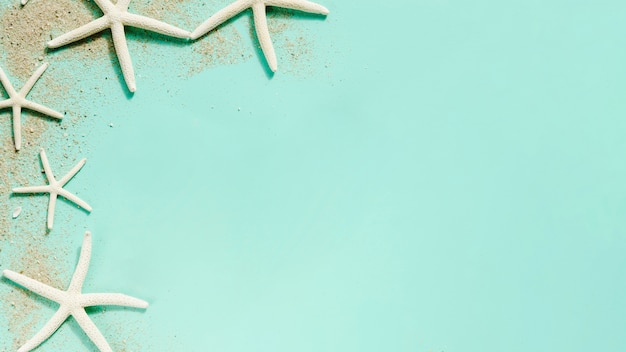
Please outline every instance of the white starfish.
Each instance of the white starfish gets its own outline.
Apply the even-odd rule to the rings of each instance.
[[[83,159],[76,165],[62,178],[57,181],[54,176],[43,148],[40,148],[40,155],[43,166],[45,174],[48,180],[48,185],[13,188],[12,193],[49,193],[50,195],[48,210],[47,223],[48,229],[52,229],[53,225],[56,201],[56,200],[59,195],[71,201],[77,205],[91,212],[92,208],[84,201],[75,195],[64,189],[63,186],[69,182],[81,169],[86,164],[86,158]]]
[[[13,125],[15,149],[20,151],[21,147],[21,109],[24,108],[36,111],[42,114],[58,119],[63,119],[63,114],[41,105],[26,99],[26,97],[35,84],[47,68],[48,64],[44,62],[33,74],[28,80],[19,92],[16,91],[4,71],[0,67],[0,81],[10,98],[0,102],[0,109],[3,109],[12,106],[13,110]]]
[[[146,309],[149,304],[143,300],[117,293],[95,293],[85,294],[81,292],[88,269],[91,255],[91,234],[88,230],[84,236],[83,242],[77,266],[67,291],[62,291],[18,273],[8,270],[2,272],[3,276],[31,291],[60,305],[58,310],[39,332],[19,348],[18,352],[27,352],[37,347],[52,335],[71,314],[78,324],[100,351],[113,351],[99,330],[86,313],[85,307],[113,305]]]
[[[270,69],[275,73],[277,69],[277,61],[275,52],[272,44],[267,22],[266,13],[266,6],[278,7],[302,11],[317,14],[327,15],[329,10],[318,4],[303,0],[237,0],[213,15],[198,27],[191,33],[191,39],[194,40],[202,36],[248,8],[252,8],[255,29],[260,45]]]
[[[124,27],[129,26],[139,28],[174,37],[181,38],[189,38],[190,32],[151,18],[130,13],[128,11],[130,0],[118,0],[115,5],[109,0],[94,0],[103,13],[103,16],[87,24],[75,29],[48,42],[47,45],[50,48],[57,48],[80,40],[109,28],[110,28],[115,49],[127,87],[132,92],[136,92],[136,86],[133,67],[127,44]]]

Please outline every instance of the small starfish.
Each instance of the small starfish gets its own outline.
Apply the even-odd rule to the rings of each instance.
[[[22,286],[26,289],[61,305],[58,310],[39,332],[19,348],[18,352],[28,352],[40,345],[56,331],[71,314],[78,324],[100,351],[113,352],[102,334],[86,313],[85,307],[113,305],[146,309],[149,304],[143,300],[117,293],[95,293],[85,294],[81,292],[88,269],[91,255],[91,234],[88,230],[84,236],[83,242],[77,266],[67,291],[59,290],[23,275],[9,270],[2,271],[4,277]]]
[[[84,201],[75,195],[64,189],[63,186],[69,182],[81,169],[86,164],[86,158],[83,159],[76,165],[62,178],[57,181],[53,174],[45,152],[43,148],[40,148],[40,155],[43,166],[45,174],[48,180],[48,185],[13,188],[12,193],[49,193],[50,195],[48,210],[47,223],[48,229],[52,229],[53,225],[56,201],[58,195],[62,196],[79,206],[90,212],[92,211],[92,208]]]
[[[48,42],[47,45],[50,48],[57,48],[80,40],[102,31],[108,28],[110,28],[115,49],[125,81],[130,92],[136,92],[136,86],[133,67],[127,44],[124,27],[129,26],[143,29],[169,36],[186,39],[189,38],[190,32],[151,18],[127,12],[131,0],[118,0],[115,5],[109,0],[94,0],[103,13],[103,16],[87,24],[75,29]]]
[[[47,68],[49,64],[45,63],[37,69],[34,74],[30,77],[21,90],[17,92],[4,72],[0,67],[0,81],[10,98],[0,102],[0,109],[3,109],[12,106],[13,110],[13,125],[15,149],[20,151],[21,147],[21,109],[26,108],[57,119],[63,119],[63,114],[41,105],[26,99],[27,96],[35,84]]]
[[[252,8],[255,29],[260,45],[270,69],[275,73],[277,69],[277,61],[275,52],[272,44],[267,22],[266,13],[266,6],[278,7],[325,15],[329,14],[329,10],[318,4],[304,0],[237,0],[213,15],[194,30],[191,34],[191,39],[194,40],[202,36],[248,8]]]

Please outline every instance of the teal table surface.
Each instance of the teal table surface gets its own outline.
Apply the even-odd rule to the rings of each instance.
[[[108,30],[64,49],[45,51],[45,42],[101,15],[91,1],[31,0],[23,8],[14,0],[0,0],[0,65],[18,89],[43,61],[51,65],[28,97],[66,114],[61,123],[27,111],[23,112],[24,147],[14,151],[10,108],[0,111],[0,270],[9,269],[65,290],[76,265],[84,231],[93,232],[93,256],[83,292],[121,292],[150,302],[148,310],[96,306],[86,311],[115,351],[340,352],[481,352],[626,351],[626,283],[626,4],[622,1],[459,1],[429,0],[384,2],[324,0],[328,17],[269,8],[268,21],[278,60],[278,72],[270,73],[252,28],[252,11],[246,11],[193,43],[128,28],[128,44],[137,77],[137,93],[127,92]],[[5,278],[0,280],[0,351],[15,351],[52,317],[58,305],[25,291]],[[10,192],[13,187],[44,184],[38,148],[45,148],[56,176],[63,175],[83,157],[87,165],[65,187],[93,205],[91,214],[62,199],[57,203],[54,229],[46,231],[47,195],[18,196]],[[213,0],[132,0],[130,10],[191,30],[230,2]],[[35,351],[98,351],[72,318]],[[14,220],[11,213],[20,206],[23,212]]]

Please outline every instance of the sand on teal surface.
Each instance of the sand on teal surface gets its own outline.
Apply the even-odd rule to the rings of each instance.
[[[17,154],[12,149],[10,110],[0,112],[0,195],[0,269],[12,269],[63,289],[70,281],[85,229],[94,235],[92,262],[85,286],[85,292],[122,292],[151,302],[146,312],[113,308],[88,311],[115,351],[476,351],[620,351],[626,349],[626,336],[620,331],[626,311],[625,249],[626,111],[626,5],[617,1],[574,3],[565,0],[511,3],[482,0],[470,2],[408,1],[380,4],[349,1],[322,2],[332,13],[325,18],[271,10],[269,18],[280,70],[270,78],[250,27],[251,13],[244,13],[213,34],[191,44],[129,30],[129,45],[137,76],[138,92],[132,97],[125,91],[108,33],[51,53],[42,51],[44,42],[98,15],[89,1],[31,0],[23,10],[16,2],[3,1],[0,10],[0,64],[19,88],[42,60],[52,64],[31,93],[32,99],[67,113],[62,123],[24,113],[25,148]],[[0,280],[0,351],[13,351],[50,318],[57,307]],[[86,156],[87,165],[67,187],[94,206],[91,215],[59,201],[53,232],[45,232],[46,196],[11,197],[10,187],[44,182],[37,154],[42,145],[59,174]],[[228,2],[190,0],[173,2],[133,0],[130,8],[190,30]],[[74,321],[70,321],[36,351],[95,350]],[[20,205],[23,212],[14,220],[11,213]]]

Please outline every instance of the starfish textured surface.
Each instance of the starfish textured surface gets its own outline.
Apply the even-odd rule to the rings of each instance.
[[[53,174],[43,147],[40,151],[40,155],[45,174],[48,180],[48,185],[13,188],[12,193],[49,193],[50,195],[48,210],[47,223],[48,229],[52,229],[53,225],[56,201],[57,197],[60,196],[64,197],[79,206],[90,212],[92,211],[91,206],[81,199],[63,188],[81,169],[86,164],[86,158],[83,159],[76,165],[64,176],[60,179],[56,180]]]
[[[16,91],[4,71],[0,67],[0,81],[10,98],[0,102],[0,110],[11,106],[13,109],[13,125],[15,149],[20,151],[21,147],[21,111],[23,107],[57,119],[62,119],[64,115],[49,108],[26,99],[26,97],[47,68],[48,64],[44,62],[33,74],[28,80],[19,92]]]
[[[324,15],[329,14],[329,10],[318,4],[303,0],[237,0],[213,15],[191,33],[191,39],[194,40],[202,36],[243,11],[251,7],[253,14],[253,20],[258,40],[267,62],[272,71],[276,73],[277,67],[277,61],[275,52],[272,44],[266,17],[266,6],[278,7],[295,10]]]
[[[82,294],[82,287],[88,270],[91,254],[92,235],[88,230],[84,236],[83,242],[77,266],[67,291],[62,291],[18,273],[8,270],[3,271],[3,276],[29,290],[60,305],[58,310],[39,332],[19,348],[18,352],[25,352],[30,351],[40,345],[56,331],[69,316],[73,317],[82,329],[101,352],[112,352],[111,348],[102,334],[86,313],[85,307],[100,306],[121,306],[147,309],[149,304],[143,300],[117,293],[98,293]]]
[[[57,48],[80,40],[102,31],[108,28],[110,28],[115,49],[127,87],[132,92],[136,92],[136,86],[134,72],[130,55],[127,44],[125,32],[125,26],[129,26],[143,29],[169,36],[180,38],[189,38],[190,32],[151,18],[135,14],[129,13],[128,10],[130,0],[118,0],[115,5],[109,0],[94,0],[103,13],[103,16],[87,24],[73,30],[50,41],[46,44],[50,48]]]

